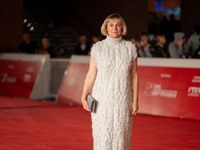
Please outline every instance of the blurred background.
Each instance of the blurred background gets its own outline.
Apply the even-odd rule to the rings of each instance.
[[[136,44],[138,55],[139,93],[139,100],[140,106],[139,115],[135,116],[133,130],[134,135],[132,143],[135,150],[171,149],[176,150],[200,150],[200,143],[200,69],[200,54],[200,0],[103,0],[99,1],[93,0],[0,0],[0,138],[0,149],[7,150],[18,149],[22,150],[41,149],[56,150],[54,149],[85,150],[92,149],[91,123],[90,114],[83,109],[81,103],[81,96],[85,78],[89,67],[90,51],[93,44],[105,38],[100,33],[101,26],[106,17],[112,13],[119,13],[124,19],[128,28],[128,34],[123,38]]]
[[[133,38],[134,40],[139,41],[142,32],[146,32],[149,34],[154,35],[161,32],[165,34],[168,41],[173,41],[173,33],[179,31],[185,33],[186,37],[189,37],[194,30],[195,26],[200,24],[200,8],[199,10],[200,1],[196,0],[125,0],[114,0],[106,1],[108,0],[94,1],[86,0],[82,1],[76,0],[54,0],[50,1],[46,0],[0,0],[0,53],[7,52],[19,52],[19,46],[22,41],[22,36],[25,32],[29,34],[31,39],[37,44],[37,51],[42,50],[42,38],[44,37],[48,38],[49,42],[54,46],[56,54],[55,57],[68,58],[74,53],[76,47],[79,42],[79,37],[83,35],[87,36],[88,42],[92,44],[93,40],[93,35],[99,39],[105,38],[100,35],[100,28],[105,18],[110,14],[116,12],[120,14],[126,21],[128,28],[128,34],[124,39],[129,39]],[[169,25],[168,23],[173,19],[174,22]]]

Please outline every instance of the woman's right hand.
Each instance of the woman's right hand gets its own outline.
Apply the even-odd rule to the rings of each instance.
[[[87,101],[84,99],[80,100],[82,101],[83,108],[88,111],[89,111]]]
[[[90,63],[88,73],[87,73],[83,88],[82,96],[81,97],[81,101],[84,109],[88,111],[89,111],[88,105],[86,99],[88,93],[92,88],[96,78],[97,72],[97,68],[92,59],[92,56],[90,56]]]

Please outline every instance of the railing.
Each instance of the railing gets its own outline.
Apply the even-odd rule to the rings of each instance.
[[[49,93],[49,97],[54,98],[56,98],[58,94],[60,88],[64,77],[69,64],[69,59],[62,59],[58,58],[60,59],[50,59],[50,84]]]

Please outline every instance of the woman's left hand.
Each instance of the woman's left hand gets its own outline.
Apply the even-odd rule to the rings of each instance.
[[[132,106],[132,110],[131,111],[132,115],[136,115],[139,109],[139,107],[137,103],[133,103]]]

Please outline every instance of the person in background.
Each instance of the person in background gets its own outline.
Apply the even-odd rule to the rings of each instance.
[[[80,36],[80,40],[77,46],[76,46],[74,54],[77,55],[89,55],[90,49],[90,45],[88,41],[86,36],[85,35],[81,35],[83,36]]]
[[[92,38],[92,42],[91,47],[97,42],[101,40],[100,36],[96,35],[93,35]]]
[[[199,46],[200,32],[200,25],[196,26],[195,25],[194,32],[195,30],[194,34],[195,35],[193,35],[188,39],[187,43],[187,47],[189,50],[190,54],[192,58],[197,58],[198,57],[197,53]]]
[[[145,55],[141,47],[140,42],[133,38],[131,38],[130,41],[136,46],[137,50],[138,57],[145,57]]]
[[[140,45],[138,47],[138,51],[140,56],[141,54],[141,57],[152,57],[151,45],[150,45],[149,41],[149,37],[147,32],[142,32],[140,36]]]
[[[166,39],[165,35],[163,33],[160,33],[156,34],[156,41],[154,47],[153,45],[154,53],[154,57],[169,57],[169,55],[168,46],[169,46]]]
[[[94,44],[102,39],[101,38],[101,37],[97,35],[98,36],[93,35],[95,36],[92,36],[92,40],[93,44]]]
[[[38,49],[38,48],[36,44],[36,43],[31,40],[29,35],[26,33],[24,33],[22,37],[23,38],[23,42],[20,44],[19,48],[20,52],[30,54],[36,54]]]
[[[46,38],[42,38],[42,50],[38,53],[43,54],[49,54],[50,56],[50,58],[56,58],[56,54],[55,49],[53,45],[50,45],[49,39],[45,37]]]
[[[168,23],[167,16],[166,15],[162,15],[161,19],[162,17],[162,19],[159,26],[159,32],[164,34],[166,39],[167,39],[169,38],[165,36],[168,34],[169,27],[168,29]]]
[[[169,20],[167,24],[167,32],[165,33],[168,38],[169,38],[168,41],[173,42],[174,38],[174,33],[176,32],[180,32],[181,30],[180,21],[176,19],[175,20],[175,16],[176,15],[172,14],[169,16]]]
[[[199,40],[199,48],[198,46],[197,55],[196,53],[197,57],[195,58],[200,58],[200,37]]]
[[[169,49],[170,58],[186,58],[190,57],[188,55],[189,52],[185,44],[184,44],[186,41],[185,34],[182,32],[175,32],[174,35],[174,40],[171,44],[170,42]]]

